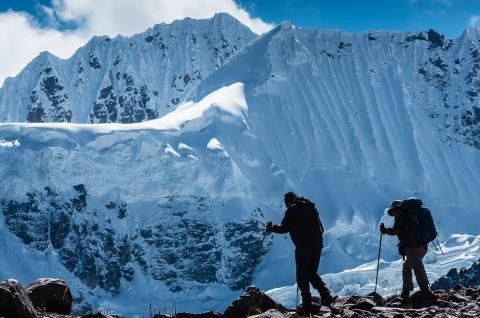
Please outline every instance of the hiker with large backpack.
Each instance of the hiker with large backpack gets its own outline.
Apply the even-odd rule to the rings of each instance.
[[[403,201],[397,200],[393,201],[387,211],[387,214],[394,217],[394,224],[392,228],[385,227],[384,223],[379,224],[381,233],[393,236],[397,236],[399,241],[398,246],[399,254],[403,256],[404,260],[402,271],[403,284],[401,297],[404,303],[408,302],[410,297],[410,293],[413,289],[412,270],[415,275],[416,280],[420,290],[420,294],[422,298],[435,298],[430,290],[428,279],[422,259],[426,254],[428,250],[428,244],[436,238],[437,234],[433,220],[430,211],[425,207],[420,199],[414,198],[410,198]]]
[[[333,299],[328,289],[317,272],[319,265],[321,252],[323,247],[323,235],[324,229],[314,204],[307,199],[299,196],[292,192],[289,192],[284,195],[284,201],[287,208],[283,219],[280,225],[272,225],[272,222],[267,222],[267,233],[289,233],[292,240],[295,246],[296,275],[297,285],[301,292],[304,313],[309,315],[312,311],[312,303],[310,289],[310,283],[318,291],[321,297],[322,305],[330,305]]]

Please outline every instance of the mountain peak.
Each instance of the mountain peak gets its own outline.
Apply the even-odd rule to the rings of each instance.
[[[198,27],[201,25],[223,25],[221,26],[230,25],[241,26],[248,29],[249,28],[244,25],[238,20],[230,14],[223,12],[220,13],[215,13],[212,17],[199,19],[195,19],[190,17],[186,17],[181,19],[177,19],[170,23],[160,23],[154,25],[153,30],[157,30],[163,28],[169,28],[173,26],[177,27],[183,25],[187,25],[192,28],[193,26]],[[147,32],[152,29],[148,29]]]
[[[215,13],[212,18],[209,19],[214,20],[221,20],[231,22],[235,22],[240,23],[237,19],[228,13],[224,12],[217,12],[219,13]]]
[[[478,39],[480,36],[480,29],[478,28],[467,28],[466,27],[459,37],[459,39]]]
[[[285,30],[289,30],[293,28],[293,26],[291,22],[287,20],[288,21],[283,21],[280,25],[281,29]]]
[[[58,99],[71,106],[73,122],[89,122],[93,123],[114,122],[128,123],[154,119],[175,109],[191,89],[200,81],[221,66],[240,49],[258,36],[229,14],[221,13],[208,18],[199,20],[188,18],[177,20],[170,24],[158,24],[142,33],[126,37],[120,35],[112,39],[107,36],[95,36],[66,60],[60,59],[47,52],[43,52],[32,61],[19,75],[7,81],[0,90],[0,115],[3,121],[28,121],[27,113],[33,108],[32,100],[37,101],[37,108],[47,113],[49,109],[58,108]],[[62,93],[61,98],[54,94],[39,91],[36,78],[45,70],[56,75],[53,87]],[[53,121],[53,117],[43,117],[42,121]]]

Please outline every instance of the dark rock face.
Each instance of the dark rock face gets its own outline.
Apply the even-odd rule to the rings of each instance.
[[[25,290],[28,296],[36,308],[39,308],[44,311],[67,315],[70,314],[73,302],[72,295],[68,286],[64,281],[57,279],[42,278],[37,280],[29,285]]]
[[[470,268],[462,268],[459,272],[456,268],[452,268],[446,275],[441,277],[434,282],[431,286],[432,290],[447,290],[453,288],[458,285],[461,285],[467,287],[480,287],[480,261],[476,261]]]
[[[32,303],[19,283],[15,280],[10,279],[5,281],[0,282],[0,316],[7,318],[38,318],[36,311]]]
[[[112,122],[129,123],[139,122],[156,118],[160,115],[156,109],[157,105],[154,102],[154,93],[146,84],[138,85],[132,74],[118,72],[114,74],[110,69],[108,80],[104,85],[96,99],[89,117],[90,123],[108,123]]]
[[[41,72],[39,82],[36,88],[31,93],[29,110],[26,118],[28,122],[71,122],[72,118],[72,112],[69,103],[69,96],[61,80],[52,67],[47,64]]]
[[[259,289],[255,287],[249,287],[245,292],[228,307],[224,313],[223,317],[228,318],[242,318],[253,315],[263,313],[271,309],[278,310],[282,312],[285,311],[285,308],[277,303]]]
[[[220,283],[227,284],[233,289],[239,289],[247,283],[249,269],[254,259],[265,254],[269,249],[270,240],[262,241],[263,229],[261,211],[255,211],[247,218],[220,226],[213,220],[198,217],[189,213],[200,214],[212,208],[211,204],[205,197],[168,197],[158,208],[165,218],[135,229],[130,233],[121,232],[114,224],[128,222],[131,208],[125,200],[95,202],[95,207],[85,185],[79,183],[63,193],[47,187],[42,190],[28,192],[24,199],[8,200],[0,200],[0,211],[5,217],[5,222],[9,231],[21,239],[23,243],[37,250],[44,251],[51,246],[55,249],[61,264],[90,288],[98,287],[114,295],[118,293],[122,280],[132,281],[137,273],[134,268],[140,268],[142,274],[164,283],[171,291],[178,292],[191,283]]]

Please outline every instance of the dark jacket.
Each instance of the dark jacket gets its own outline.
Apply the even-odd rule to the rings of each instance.
[[[313,203],[307,199],[299,197],[287,208],[285,215],[280,225],[274,225],[272,228],[272,232],[279,233],[289,233],[292,240],[297,249],[306,248],[314,248],[319,249],[323,248],[323,235],[324,229],[319,217],[319,215]]]
[[[399,215],[395,216],[393,228],[386,228],[385,233],[389,235],[396,235],[399,240],[398,247],[403,248],[415,245],[419,243],[416,239],[415,230],[419,223],[415,215],[412,213],[401,211]]]

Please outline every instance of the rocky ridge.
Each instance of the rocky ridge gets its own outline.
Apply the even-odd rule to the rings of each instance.
[[[374,293],[364,296],[338,297],[329,307],[319,305],[320,299],[314,297],[314,314],[310,317],[337,317],[341,318],[368,317],[390,318],[413,317],[466,317],[470,318],[477,317],[480,313],[480,288],[466,288],[460,284],[448,291],[440,290],[434,292],[435,299],[427,301],[417,293],[412,295],[410,303],[402,304],[400,298],[395,296],[384,299],[379,295]],[[71,315],[69,310],[56,310],[60,308],[71,308],[71,296],[60,298],[54,294],[55,290],[60,288],[69,294],[68,287],[62,281],[49,279],[40,279],[24,291],[18,282],[11,280],[0,282],[0,309],[5,318],[17,318],[15,312],[22,312],[23,318],[30,318],[45,317],[54,318],[123,317],[119,315],[111,315],[99,312],[81,315]],[[176,313],[173,307],[171,315],[154,311],[150,308],[147,316],[155,318],[243,318],[247,317],[266,318],[287,318],[302,317],[299,313],[300,308],[287,309],[276,303],[259,289],[251,286],[222,313],[217,312],[191,313]],[[28,290],[43,287],[43,302],[37,297],[34,301]],[[55,299],[55,306],[45,307],[40,306],[51,299]],[[9,297],[19,300],[10,303],[4,302]]]
[[[450,289],[455,286],[460,285],[468,287],[476,287],[480,286],[480,260],[479,260],[467,268],[462,268],[458,271],[456,268],[452,268],[447,274],[441,277],[434,282],[431,287],[433,290],[442,289]]]

